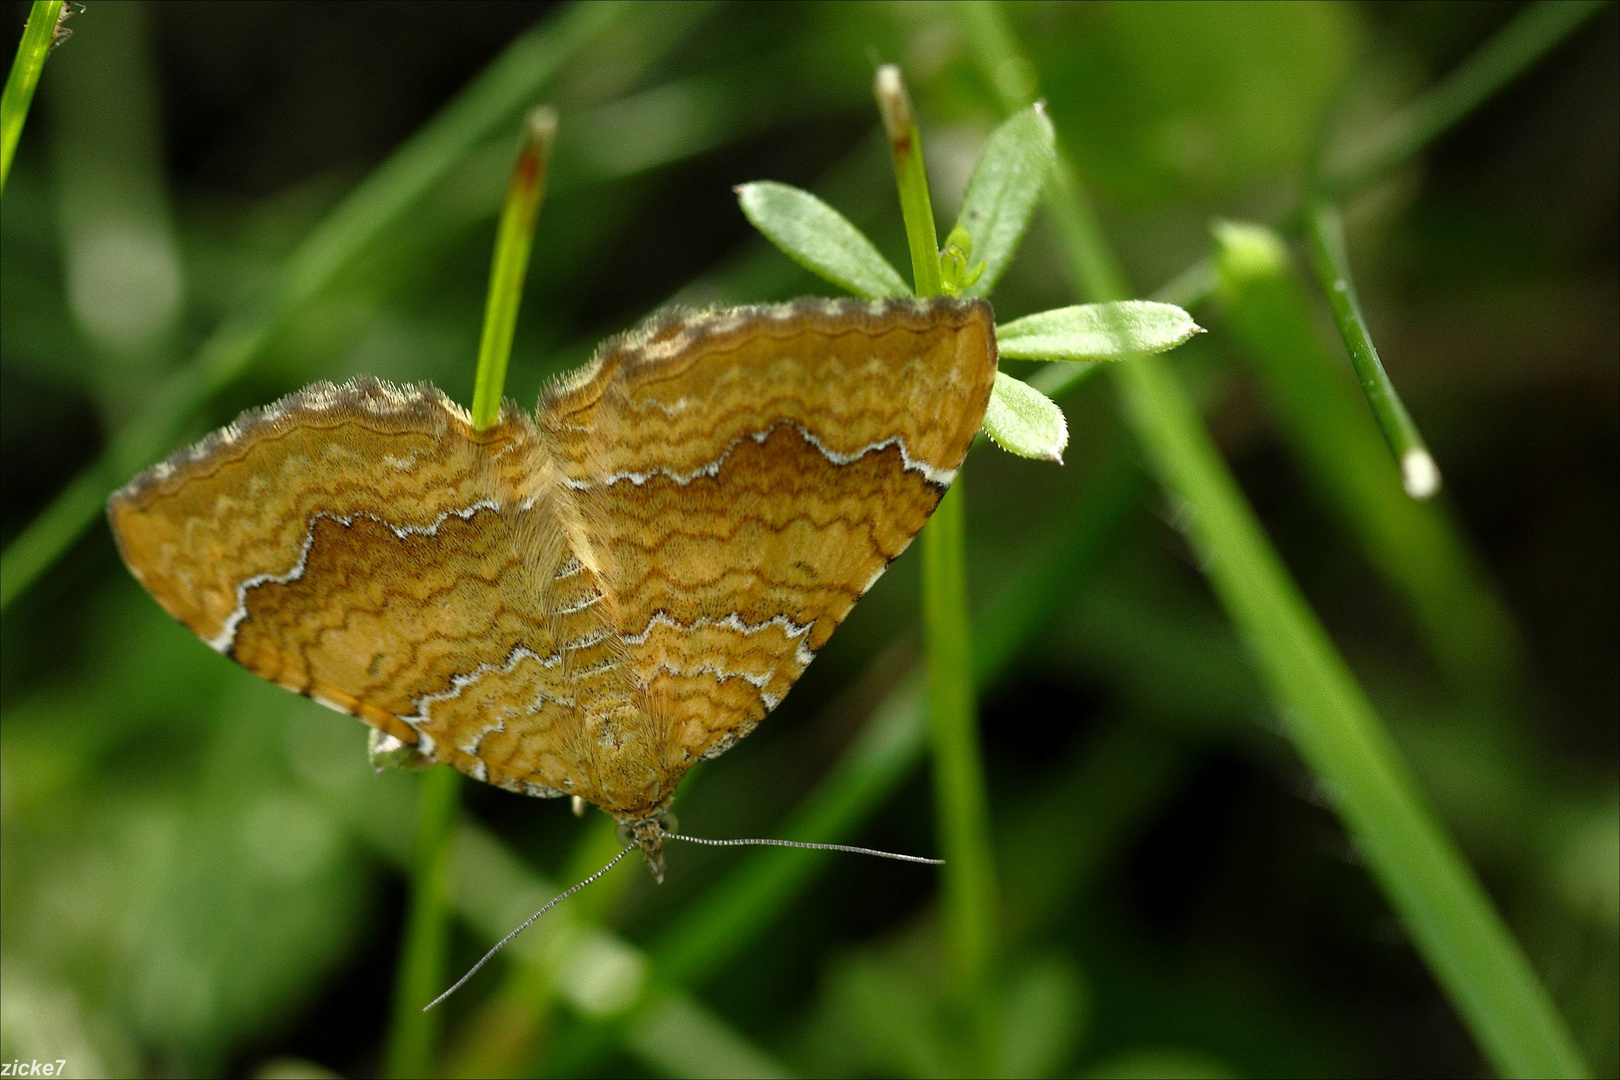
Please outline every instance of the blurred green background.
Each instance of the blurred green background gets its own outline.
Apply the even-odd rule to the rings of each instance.
[[[525,104],[551,101],[562,121],[506,390],[527,406],[545,380],[664,302],[749,302],[831,291],[752,233],[730,188],[768,178],[812,189],[864,228],[897,268],[909,263],[870,85],[875,63],[900,63],[915,95],[940,222],[948,227],[998,108],[956,15],[937,4],[687,4],[580,10],[529,4],[89,4],[48,62],[4,196],[0,307],[1,538],[7,545],[166,390],[256,333],[264,342],[127,473],[236,414],[318,378],[428,379],[469,402],[492,236]],[[1226,289],[1193,312],[1211,332],[1173,355],[1246,495],[1508,921],[1598,1075],[1620,1070],[1620,678],[1617,674],[1620,67],[1611,5],[1408,164],[1347,204],[1351,251],[1373,336],[1447,480],[1435,510],[1373,523],[1311,454],[1331,425],[1290,404],[1288,366],[1308,354],[1347,387],[1350,366],[1297,248],[1296,282],[1252,304]],[[1003,914],[997,986],[1007,1076],[1479,1075],[1483,1060],[1282,732],[1264,689],[1177,528],[1182,512],[1146,476],[1105,377],[1062,397],[1073,437],[1062,468],[978,448],[966,469],[974,617],[991,624],[1036,573],[1043,619],[979,699]],[[421,775],[370,771],[362,726],[249,677],[166,617],[121,567],[100,518],[6,609],[0,659],[0,1058],[68,1060],[69,1075],[367,1075],[383,1069]],[[942,999],[937,872],[840,856],[766,902],[758,926],[715,924],[751,854],[680,847],[662,888],[628,864],[542,922],[446,1008],[442,1067],[460,1075],[950,1075],[961,1067],[955,1019]],[[1007,6],[1058,131],[1099,200],[1104,226],[1144,295],[1211,251],[1213,220],[1285,221],[1323,139],[1350,152],[1400,106],[1455,68],[1518,13],[1508,4],[1028,4]],[[927,768],[880,737],[914,698],[919,572],[914,552],[896,564],[759,732],[691,777],[676,805],[684,832],[769,837],[850,761],[891,768],[850,840],[907,852],[937,850]],[[469,962],[543,900],[616,850],[610,821],[468,783],[455,865],[453,967]],[[393,152],[455,99],[449,164],[400,212],[344,248],[328,217],[359,184],[408,183],[431,170]],[[1075,300],[1050,220],[1041,215],[994,299],[1000,321]],[[479,129],[460,94],[507,51],[506,83],[533,83]],[[3,4],[8,58],[28,6]],[[1358,463],[1382,484],[1395,466],[1378,456]]]

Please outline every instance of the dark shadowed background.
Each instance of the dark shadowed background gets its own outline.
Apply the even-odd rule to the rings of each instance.
[[[1373,335],[1446,477],[1443,507],[1508,619],[1488,632],[1444,611],[1420,622],[1318,489],[1277,421],[1249,346],[1216,300],[1193,311],[1211,332],[1174,355],[1250,502],[1508,920],[1599,1076],[1620,1070],[1620,842],[1616,467],[1619,396],[1617,10],[1610,5],[1430,149],[1347,206],[1350,246]],[[1069,531],[1076,491],[1124,474],[1132,510],[1051,602],[1055,613],[980,702],[1001,890],[1009,1075],[1479,1075],[1482,1058],[1281,732],[1256,674],[1176,528],[1179,512],[1144,474],[1106,377],[1063,397],[1073,439],[1062,468],[977,448],[967,467],[970,575],[976,613]],[[369,1075],[383,1066],[420,776],[370,772],[362,726],[254,679],[199,644],[129,578],[100,518],[4,611],[0,1058],[69,1061],[68,1075]],[[225,320],[268,302],[289,259],[329,211],[520,36],[568,13],[542,4],[90,3],[47,65],[3,199],[0,540],[12,543]],[[867,231],[896,267],[910,265],[870,88],[875,63],[902,64],[917,103],[940,222],[949,223],[998,111],[946,6],[787,3],[635,6],[580,41],[536,94],[562,117],[551,189],[541,215],[506,392],[528,406],[543,381],[664,302],[747,302],[833,291],[765,244],[739,213],[732,185],[769,178],[813,189]],[[855,858],[830,859],[739,952],[667,998],[636,999],[648,955],[673,948],[741,853],[680,848],[661,889],[628,864],[449,1004],[442,1060],[460,1074],[698,1074],[771,1068],[809,1075],[950,1075],[952,1035],[935,1006],[941,964],[935,871]],[[1513,4],[1030,5],[1009,10],[1057,126],[1144,296],[1210,250],[1213,220],[1275,221],[1289,208],[1325,125],[1348,144],[1458,64],[1517,12]],[[316,378],[428,379],[469,402],[492,236],[519,129],[515,114],[295,311],[245,369],[174,430],[161,452]],[[759,732],[694,775],[677,804],[683,830],[705,836],[777,835],[915,660],[918,579],[915,551],[896,564]],[[466,862],[452,963],[469,962],[554,885],[578,879],[615,848],[609,821],[469,783],[462,792],[482,855]],[[1002,320],[1075,300],[1049,220],[1040,217],[993,301]],[[914,766],[851,840],[905,851],[936,851],[928,771]],[[1335,366],[1349,363],[1300,258],[1310,324]],[[0,5],[8,58],[28,5]]]

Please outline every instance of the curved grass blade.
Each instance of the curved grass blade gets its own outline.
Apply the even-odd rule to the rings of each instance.
[[[49,54],[63,10],[63,0],[36,0],[33,4],[0,100],[0,191],[3,191],[23,128],[45,61]]]
[[[1227,222],[1216,229],[1222,328],[1235,338],[1245,359],[1252,364],[1276,422],[1326,504],[1360,544],[1368,559],[1405,599],[1435,658],[1458,690],[1495,696],[1506,691],[1521,668],[1521,646],[1510,614],[1488,583],[1489,579],[1442,505],[1409,499],[1389,464],[1379,433],[1359,393],[1320,335],[1312,305],[1282,237],[1260,226]]]
[[[476,430],[485,430],[495,425],[499,419],[506,371],[531,250],[535,224],[545,190],[550,153],[557,129],[557,115],[551,108],[543,106],[531,111],[526,124],[527,136],[513,172],[498,227],[476,373],[472,420]]]
[[[999,1044],[999,1005],[990,982],[998,947],[997,888],[971,666],[971,630],[967,601],[964,494],[959,476],[939,503],[921,535],[922,599],[930,743],[941,850],[945,858],[943,915],[949,991],[961,1015],[969,1019],[971,1054],[982,1069],[989,1070]],[[885,64],[874,76],[874,94],[888,137],[918,297],[936,297],[946,291],[919,131],[907,88],[897,66]]]
[[[898,67],[892,64],[879,67],[874,79],[874,92],[890,145],[891,155],[912,264],[915,295],[926,298],[943,295],[945,291],[936,229],[918,128],[912,103]]]
[[[1373,343],[1359,304],[1350,268],[1341,215],[1335,207],[1318,200],[1306,209],[1306,237],[1312,265],[1335,317],[1335,321],[1374,416],[1399,466],[1406,494],[1421,501],[1430,498],[1440,490],[1440,474],[1432,456],[1392,382]]]
[[[1358,149],[1349,161],[1328,167],[1320,182],[1321,193],[1334,199],[1355,192],[1386,175],[1410,159],[1540,59],[1605,6],[1602,0],[1542,0],[1526,7],[1443,80],[1384,123],[1370,144]]]
[[[276,287],[228,319],[208,337],[184,369],[155,390],[140,413],[119,431],[97,460],[74,479],[0,554],[0,608],[6,607],[67,549],[99,512],[108,493],[172,444],[182,420],[241,374],[258,357],[271,338],[381,234],[446,177],[468,152],[517,112],[576,52],[636,9],[630,5],[614,2],[573,6],[523,35],[355,190],[309,234],[288,259]]]
[[[1334,806],[1431,970],[1492,1064],[1504,1074],[1518,1076],[1578,1076],[1587,1073],[1565,1023],[1452,838],[1436,820],[1378,715],[1293,581],[1222,459],[1187,393],[1171,370],[1155,357],[1141,355],[1118,368],[1125,411],[1164,483],[1186,506],[1187,532],[1225,609],[1257,663],[1288,732],[1305,761],[1332,795]],[[1124,272],[1099,230],[1059,230],[1078,279],[1095,300],[1120,300],[1128,293]],[[998,8],[975,4],[978,14],[1002,24],[1000,36],[970,35],[990,76],[1016,46]],[[1063,211],[1077,222],[1096,222],[1077,177],[1067,175],[1054,195],[1072,204]],[[998,39],[1003,51],[991,52],[983,44]]]

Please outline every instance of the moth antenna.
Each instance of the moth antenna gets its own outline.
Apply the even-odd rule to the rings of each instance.
[[[601,878],[629,853],[637,848],[633,843],[623,849],[598,871],[572,886],[552,899],[507,935],[470,968],[459,980],[423,1008],[423,1012],[430,1010],[452,995],[471,979],[490,959],[532,924],[557,904]]]
[[[944,865],[944,860],[884,851],[856,846],[822,843],[803,842],[769,838],[737,839],[713,839],[688,836],[665,831],[661,834],[666,838],[681,840],[698,844],[721,847],[732,846],[775,846],[840,852],[865,855],[906,862],[929,865]]]

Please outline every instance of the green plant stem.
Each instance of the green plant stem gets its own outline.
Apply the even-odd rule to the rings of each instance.
[[[435,767],[423,776],[419,789],[417,845],[412,877],[412,896],[395,995],[393,1021],[387,1051],[387,1075],[397,1078],[433,1076],[440,1014],[422,1008],[437,997],[445,983],[449,930],[450,851],[458,814],[459,774],[449,767]],[[527,135],[515,165],[497,232],[478,359],[472,415],[474,430],[488,430],[499,420],[503,387],[537,216],[544,189],[545,170],[557,123],[555,111],[543,106],[532,111],[526,120]]]
[[[55,34],[63,7],[63,0],[34,0],[31,10],[0,100],[0,193],[3,191],[32,100]]]
[[[557,114],[547,106],[532,110],[527,120],[527,136],[514,169],[498,226],[479,352],[471,417],[475,430],[483,431],[495,425],[499,418],[506,372],[532,246],[534,227],[544,193],[549,157],[557,125]]]
[[[1523,10],[1436,86],[1423,94],[1380,128],[1376,136],[1341,167],[1330,167],[1320,182],[1320,194],[1331,199],[1342,198],[1385,176],[1411,158],[1569,36],[1576,29],[1604,6],[1603,0],[1541,0]]]
[[[981,1068],[990,1070],[995,1055],[997,1007],[989,983],[995,955],[996,915],[994,867],[971,667],[971,634],[966,597],[965,516],[960,476],[939,503],[922,536],[922,597],[930,735],[933,754],[936,802],[945,866],[944,918],[951,996],[956,1012],[971,1023],[971,1039]],[[915,115],[899,69],[888,64],[877,71],[873,88],[889,141],[918,296],[943,296],[944,286],[927,177]]]
[[[915,294],[921,297],[935,297],[945,294],[939,259],[939,247],[921,146],[920,136],[911,102],[898,68],[893,65],[879,67],[874,80],[874,92],[889,141],[899,197],[913,269]]]
[[[446,985],[449,938],[451,844],[458,816],[460,775],[448,766],[436,766],[422,773],[418,789],[417,839],[411,878],[412,889],[394,994],[393,1017],[386,1050],[385,1075],[398,1080],[438,1076],[434,1062],[442,1012],[422,1010]]]
[[[1521,647],[1512,619],[1441,501],[1425,503],[1408,498],[1387,462],[1382,437],[1355,386],[1320,335],[1314,308],[1281,236],[1260,226],[1228,222],[1216,229],[1223,324],[1254,368],[1273,417],[1326,505],[1357,540],[1368,559],[1405,599],[1432,652],[1458,691],[1483,700],[1500,700],[1519,672]]]
[[[1440,488],[1440,475],[1432,457],[1386,371],[1374,345],[1362,313],[1351,272],[1341,216],[1337,208],[1320,199],[1307,206],[1305,213],[1305,234],[1313,268],[1332,310],[1341,336],[1378,425],[1399,466],[1405,491],[1415,499],[1431,498]]]
[[[1540,0],[1523,11],[1456,69],[1385,122],[1375,137],[1339,166],[1329,166],[1317,181],[1318,194],[1336,200],[1351,196],[1398,168],[1553,49],[1605,5],[1605,0]],[[974,47],[983,76],[1010,115],[1035,100],[1030,66],[992,0],[960,0],[952,6]],[[1207,257],[1195,261],[1151,296],[1189,309],[1209,299],[1215,288],[1214,266]],[[1060,233],[1072,241],[1071,229],[1085,224],[1066,219],[1055,190],[1064,184],[1059,169],[1048,184],[1048,204]],[[1062,377],[1064,387],[1088,376],[1092,368],[1068,369]],[[1279,216],[1277,222],[1298,222],[1298,208]],[[1055,377],[1051,384],[1040,384],[1047,393],[1059,393]],[[1101,271],[1091,267],[1086,277],[1096,278]],[[1090,259],[1087,248],[1075,257]]]
[[[1428,964],[1495,1068],[1509,1076],[1577,1076],[1585,1073],[1566,1028],[1521,951],[1452,840],[1430,811],[1405,763],[1358,684],[1300,594],[1242,496],[1186,394],[1165,363],[1144,356],[1121,366],[1121,392],[1128,414],[1165,485],[1187,507],[1187,532],[1222,602],[1260,670],[1289,734],[1313,773],[1322,780],[1346,826]]]
[[[276,334],[382,234],[439,184],[470,150],[499,129],[572,56],[634,10],[633,4],[605,2],[573,5],[519,38],[459,95],[348,196],[298,245],[273,289],[254,300],[215,330],[183,369],[155,391],[136,417],[119,430],[103,453],[6,547],[0,558],[0,610],[9,604],[63,553],[99,513],[107,495],[135,471],[172,446],[182,424],[194,411],[242,374]]]
[[[976,701],[972,676],[971,639],[966,589],[964,496],[959,478],[936,508],[922,546],[923,623],[928,662],[927,695],[935,794],[939,807],[946,862],[944,907],[953,982],[961,994],[983,994],[996,949],[996,914],[994,868],[990,844],[989,816],[977,730]]]
[[[1577,1076],[1586,1072],[1561,1017],[1455,844],[1433,815],[1369,701],[1296,587],[1226,466],[1185,390],[1162,358],[1141,355],[1116,366],[1126,415],[1163,483],[1185,509],[1186,531],[1226,611],[1253,656],[1290,736],[1309,767],[1323,783],[1348,830],[1424,958],[1494,1067],[1511,1076]],[[1128,299],[1128,281],[1099,229],[1059,229],[1077,283],[1088,301]],[[1077,223],[1096,222],[1082,186],[1065,162],[1060,167],[1068,174],[1050,197],[1075,203],[1057,211]]]

